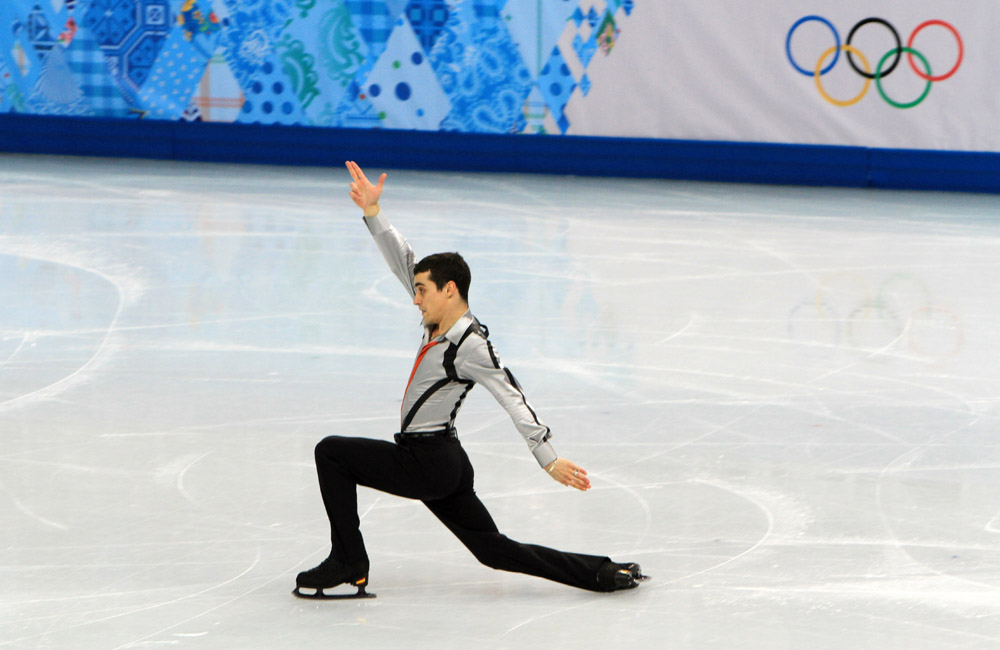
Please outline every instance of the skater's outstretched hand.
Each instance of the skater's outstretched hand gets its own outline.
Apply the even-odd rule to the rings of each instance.
[[[592,486],[585,469],[564,458],[558,458],[545,468],[551,477],[558,482],[564,485],[583,491],[589,490]]]
[[[373,217],[379,213],[379,201],[387,175],[383,173],[375,186],[369,181],[359,166],[354,161],[346,161],[346,166],[352,178],[350,186],[350,195],[355,204],[362,209],[366,217]]]

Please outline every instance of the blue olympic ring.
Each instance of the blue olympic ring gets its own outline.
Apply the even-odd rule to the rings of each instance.
[[[799,66],[795,61],[791,51],[791,43],[792,37],[796,29],[805,22],[814,21],[820,22],[826,25],[832,33],[835,39],[836,50],[833,59],[825,68],[821,70],[820,74],[824,75],[832,69],[838,61],[841,49],[841,43],[838,32],[834,25],[828,20],[818,15],[809,15],[799,19],[793,24],[788,33],[786,39],[786,54],[793,67],[802,74],[808,77],[813,77],[815,73],[814,70],[807,70]]]

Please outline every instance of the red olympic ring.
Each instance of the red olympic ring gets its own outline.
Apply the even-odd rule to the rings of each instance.
[[[951,77],[958,69],[963,61],[964,53],[963,42],[960,35],[954,26],[942,20],[927,20],[915,28],[910,37],[907,44],[908,48],[912,49],[916,35],[923,29],[929,26],[936,25],[944,27],[950,31],[954,36],[957,42],[958,48],[958,55],[957,60],[953,68],[946,73],[941,75],[933,76],[925,73],[919,70],[914,60],[912,52],[907,53],[909,63],[915,74],[927,81],[942,81]]]

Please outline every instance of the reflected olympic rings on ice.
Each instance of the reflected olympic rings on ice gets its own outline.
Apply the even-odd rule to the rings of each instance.
[[[933,82],[946,80],[956,73],[961,65],[964,55],[964,45],[960,34],[954,26],[942,20],[927,20],[916,27],[909,37],[905,48],[896,28],[885,19],[874,17],[865,18],[854,25],[849,32],[846,42],[842,44],[838,30],[828,19],[817,15],[807,15],[796,21],[787,32],[785,45],[786,55],[793,68],[803,75],[814,78],[819,93],[829,103],[839,106],[849,106],[857,103],[868,93],[871,79],[875,81],[879,92],[885,102],[898,109],[911,108],[920,104],[928,95]],[[956,61],[948,72],[934,76],[927,58],[913,47],[915,39],[920,32],[929,26],[940,26],[951,32],[957,42],[958,52]],[[812,69],[806,69],[797,63],[792,52],[792,40],[797,28],[808,22],[817,22],[827,26],[833,37],[834,45],[823,52]],[[917,76],[928,83],[919,98],[909,102],[899,102],[889,97],[880,81],[895,71],[904,52],[911,68]],[[841,51],[846,53],[847,61],[856,73],[866,80],[861,92],[853,98],[842,100],[831,97],[823,87],[821,77],[831,71],[838,64]],[[859,30],[868,25],[880,25],[889,31],[896,43],[896,47],[882,55],[873,72],[867,57],[851,43]],[[923,70],[918,67],[915,58],[920,60]],[[856,58],[861,61],[862,67],[857,66]],[[832,54],[832,60],[824,65]],[[891,57],[892,62],[885,66]]]

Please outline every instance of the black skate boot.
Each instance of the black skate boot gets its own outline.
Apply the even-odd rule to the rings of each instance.
[[[609,560],[600,567],[597,577],[598,585],[602,591],[610,592],[620,590],[637,588],[639,582],[649,580],[648,576],[643,575],[639,564],[633,562],[621,564]]]
[[[376,598],[375,594],[366,592],[368,580],[369,564],[367,560],[344,564],[331,555],[315,568],[298,574],[293,594],[301,598],[318,599],[337,599]],[[327,594],[323,591],[345,583],[357,587],[357,592],[352,594]]]

